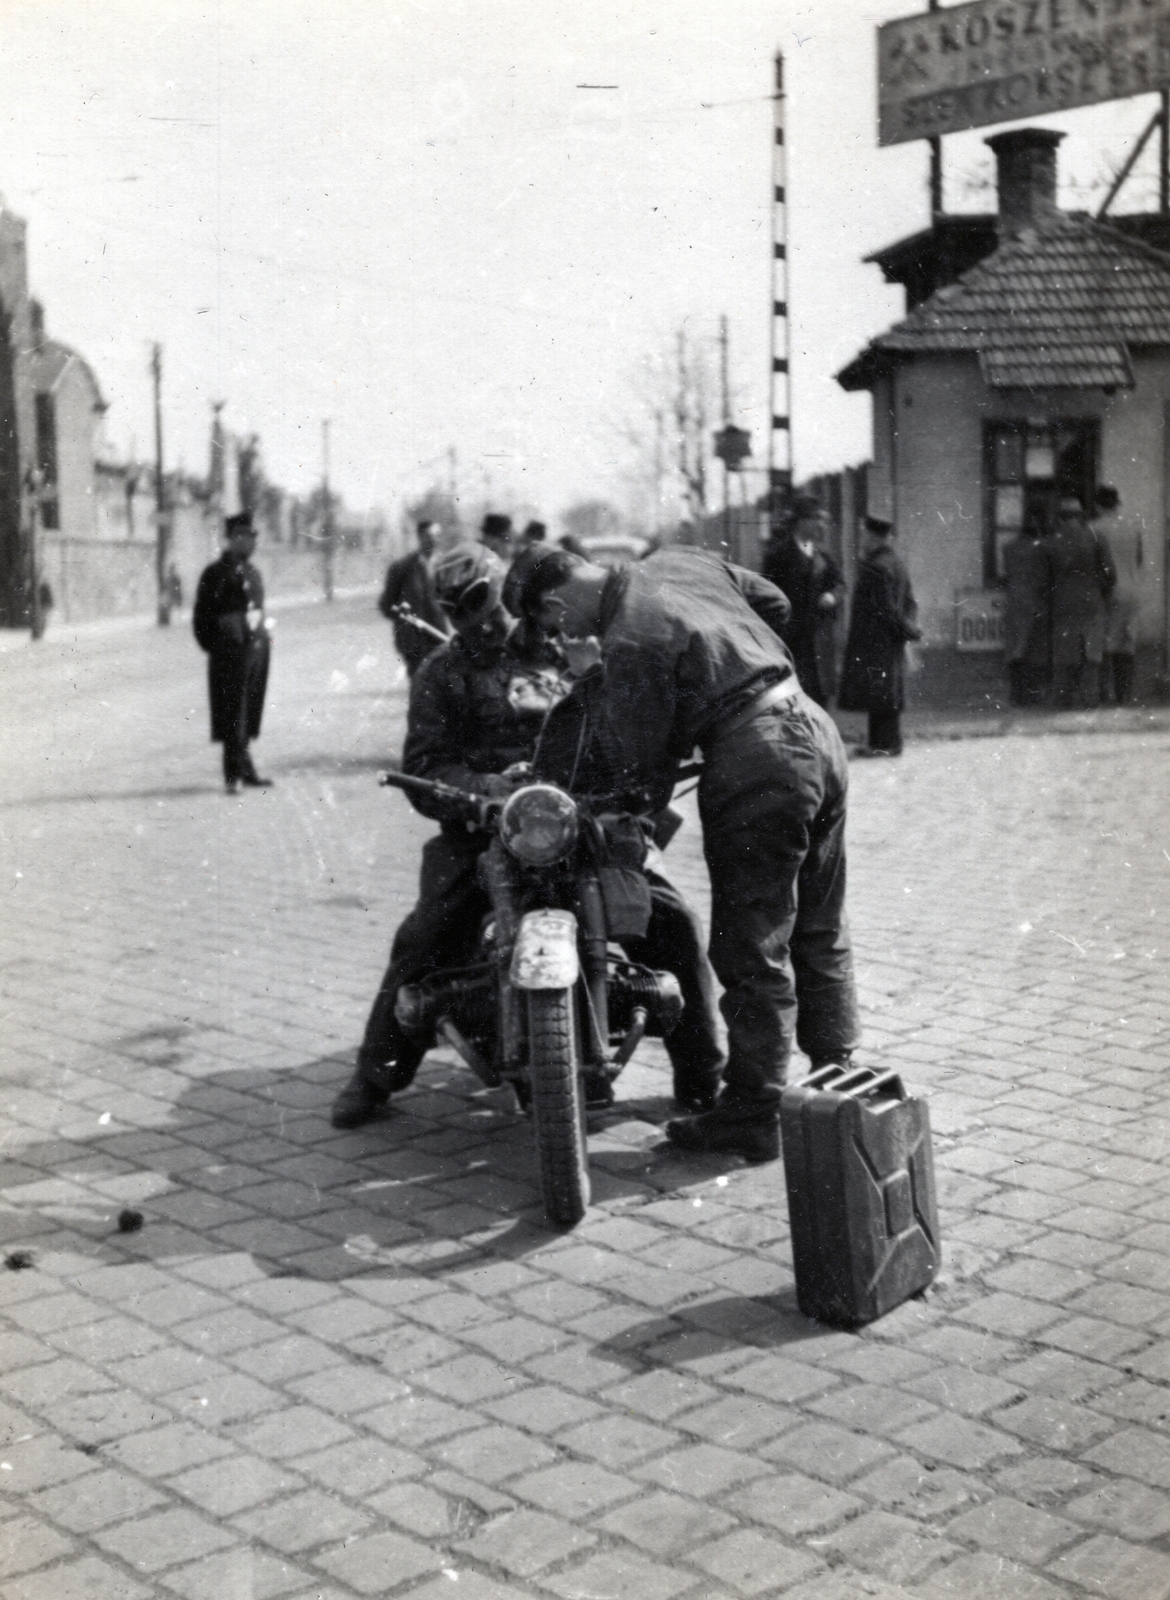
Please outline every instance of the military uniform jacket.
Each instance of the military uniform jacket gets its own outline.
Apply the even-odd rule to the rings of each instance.
[[[591,728],[623,793],[645,793],[648,810],[658,811],[668,803],[678,762],[719,725],[769,686],[793,677],[793,661],[779,634],[791,614],[786,597],[766,578],[701,551],[665,549],[634,565],[615,568],[603,591],[601,613],[602,667],[581,680],[573,695],[590,698],[598,719]]]
[[[824,594],[839,596],[843,593],[843,578],[832,557],[817,547],[807,557],[793,538],[786,537],[768,551],[763,564],[763,574],[785,594],[792,608],[791,618],[783,630],[783,637],[793,656],[802,687],[818,698],[827,700],[834,692],[836,681],[836,649],[838,609],[821,607],[818,602]]]
[[[1116,571],[1107,541],[1090,527],[1059,529],[1047,540],[1052,573],[1052,660],[1054,668],[1076,666],[1085,662],[1100,663],[1104,649],[1106,604],[1116,584]]]
[[[445,632],[449,631],[447,620],[437,604],[431,573],[421,552],[417,550],[389,564],[382,594],[378,602],[380,611],[392,622],[395,646],[405,663],[408,673],[412,675],[440,643],[428,633],[393,615],[393,606],[405,605],[421,620]]]
[[[1020,534],[1006,545],[1003,554],[1005,577],[1005,656],[1007,661],[1042,667],[1048,665],[1050,654],[1050,607],[1051,571],[1047,541]]]
[[[259,736],[270,656],[269,637],[263,623],[264,589],[258,568],[226,552],[203,571],[198,585],[192,619],[196,641],[208,655],[208,674],[212,741],[220,741],[233,731],[247,740]],[[258,626],[249,626],[249,612]]]
[[[917,608],[907,570],[894,551],[887,547],[874,550],[861,564],[853,598],[841,689],[838,703],[841,710],[886,713],[901,711],[904,706],[904,645],[921,637],[917,624]]]
[[[557,654],[551,647],[531,647],[519,629],[486,660],[470,654],[458,637],[432,651],[412,680],[402,767],[406,774],[438,781],[479,795],[488,792],[487,778],[516,762],[530,761],[548,709],[563,690]],[[458,806],[411,793],[410,800],[418,811],[462,833],[467,814]]]

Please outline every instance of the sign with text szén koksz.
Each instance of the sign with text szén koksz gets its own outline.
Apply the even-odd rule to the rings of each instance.
[[[978,0],[893,21],[878,29],[879,143],[885,145],[1038,115],[1170,87],[1170,0]]]

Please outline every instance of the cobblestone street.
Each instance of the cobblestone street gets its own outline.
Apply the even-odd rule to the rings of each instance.
[[[440,1051],[381,1121],[347,1134],[328,1124],[397,922],[412,903],[425,822],[373,778],[400,746],[406,692],[387,631],[368,598],[281,612],[259,766],[278,786],[228,799],[208,737],[203,662],[186,626],[51,634],[0,656],[6,747],[0,806],[3,883],[0,1274],[0,1593],[8,1600],[398,1600],[1026,1600],[1170,1598],[1170,827],[1164,795],[1170,735],[1166,714],[1069,718],[1046,733],[912,740],[902,761],[855,764],[850,815],[851,908],[865,1023],[864,1062],[895,1067],[930,1103],[946,1260],[938,1286],[856,1335],[819,1327],[796,1310],[782,1167],[673,1155],[660,1143],[670,1084],[660,1047],[645,1045],[618,1084],[618,1106],[590,1127],[594,1204],[572,1234],[544,1227],[527,1120]],[[698,899],[705,881],[693,812],[667,859]],[[145,1214],[139,1232],[118,1231],[123,1207]]]

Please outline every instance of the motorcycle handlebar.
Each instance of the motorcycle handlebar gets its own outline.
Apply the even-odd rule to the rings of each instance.
[[[452,636],[417,616],[407,603],[396,603],[389,608],[389,613],[392,619],[402,622],[431,637],[440,642],[447,643]]]
[[[441,782],[390,770],[379,772],[378,785],[384,787],[394,787],[404,791],[427,795],[434,799],[463,805],[482,825],[497,816],[504,802],[501,798],[475,794]],[[631,796],[620,796],[601,794],[577,794],[570,797],[586,811],[598,816],[610,809],[625,812],[633,809],[636,815],[650,814],[630,806]],[[669,830],[671,837],[678,826]]]
[[[378,786],[399,788],[404,791],[425,794],[437,799],[461,803],[479,813],[487,806],[498,803],[490,800],[487,796],[475,794],[438,781],[421,778],[394,771],[383,771],[378,774]]]

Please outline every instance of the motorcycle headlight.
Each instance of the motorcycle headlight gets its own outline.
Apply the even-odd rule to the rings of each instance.
[[[578,827],[577,806],[570,796],[550,785],[536,784],[523,787],[511,795],[504,805],[500,820],[500,836],[507,849],[520,861],[529,866],[548,866],[564,858],[576,842]]]

